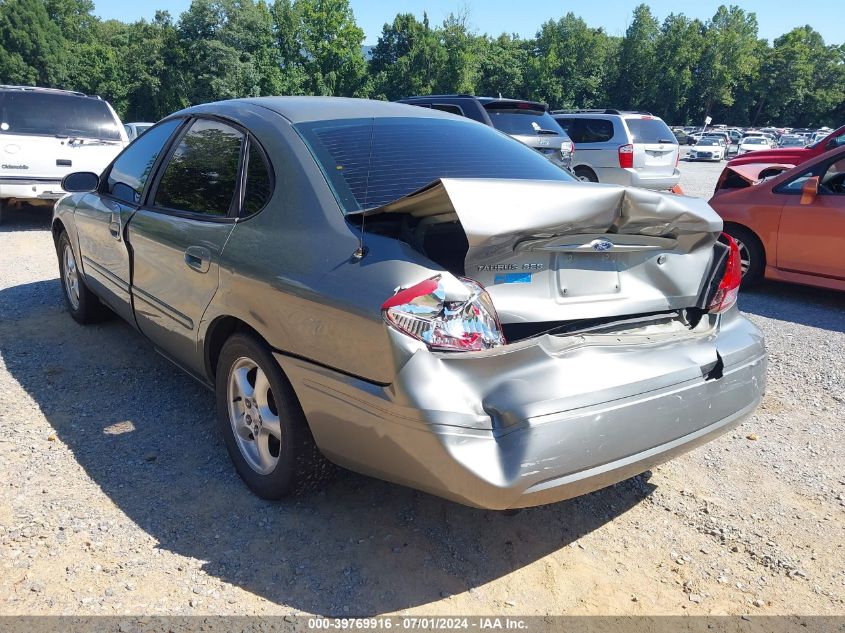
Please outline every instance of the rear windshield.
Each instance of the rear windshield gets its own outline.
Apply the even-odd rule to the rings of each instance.
[[[565,132],[549,113],[539,106],[531,107],[531,104],[525,104],[521,107],[515,107],[510,104],[506,106],[499,103],[491,103],[484,106],[495,128],[509,135],[536,136],[565,136]]]
[[[110,140],[121,141],[120,131],[113,115],[106,102],[98,99],[57,93],[0,91],[0,133],[26,135],[53,136]]]
[[[676,140],[668,127],[661,119],[653,118],[626,118],[625,122],[632,138],[632,142],[637,143],[675,143]]]
[[[345,212],[377,207],[401,198],[441,178],[488,178],[572,181],[572,177],[538,153],[528,147],[497,132],[489,127],[462,120],[402,117],[335,120],[304,123],[295,126],[320,166]]]

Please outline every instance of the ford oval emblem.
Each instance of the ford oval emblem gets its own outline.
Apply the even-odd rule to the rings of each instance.
[[[603,252],[609,250],[613,248],[613,243],[608,240],[604,239],[597,239],[591,242],[591,246],[593,250],[599,252]]]

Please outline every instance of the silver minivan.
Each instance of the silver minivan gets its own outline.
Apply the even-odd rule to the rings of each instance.
[[[641,187],[654,190],[669,190],[679,183],[680,172],[677,167],[679,158],[679,145],[672,132],[662,119],[647,113],[621,111],[610,109],[593,110],[555,111],[551,114],[576,145],[572,163],[572,171],[581,180]]]

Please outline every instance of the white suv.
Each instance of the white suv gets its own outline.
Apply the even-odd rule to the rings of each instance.
[[[647,113],[603,109],[595,110],[553,111],[552,115],[576,145],[572,161],[572,170],[580,180],[627,185],[656,190],[669,190],[679,183],[680,173],[677,167],[679,158],[679,146],[675,137],[663,120]]]
[[[127,144],[127,135],[116,113],[108,103],[98,97],[90,97],[81,93],[52,89],[17,86],[0,86],[0,224],[3,218],[3,209],[25,202],[50,206],[65,193],[61,188],[62,177],[72,172],[85,171],[101,173]]]

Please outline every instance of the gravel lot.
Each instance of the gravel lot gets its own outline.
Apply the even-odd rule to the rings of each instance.
[[[740,306],[767,335],[770,354],[769,390],[758,413],[737,430],[650,473],[576,500],[508,515],[469,509],[408,489],[344,472],[318,494],[282,503],[266,503],[250,495],[235,474],[213,426],[213,396],[163,359],[131,327],[117,321],[81,328],[63,311],[47,213],[13,214],[0,236],[0,614],[283,614],[303,612],[342,615],[406,612],[423,614],[783,614],[845,614],[845,451],[842,440],[845,410],[845,294],[772,283],[741,295]],[[686,193],[708,196],[722,165],[681,163]]]

